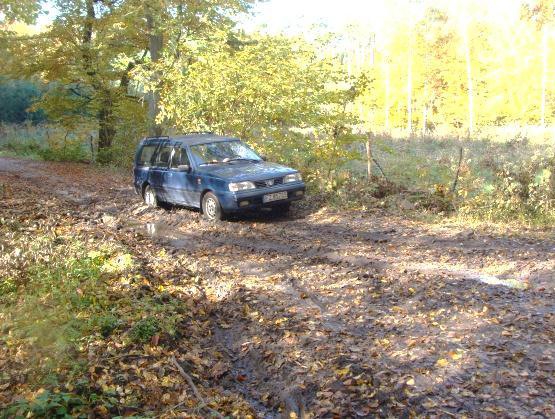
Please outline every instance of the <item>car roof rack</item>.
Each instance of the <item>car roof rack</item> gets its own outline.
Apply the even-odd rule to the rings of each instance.
[[[144,138],[144,140],[157,139],[169,139],[170,137],[166,135],[167,136],[149,136]]]

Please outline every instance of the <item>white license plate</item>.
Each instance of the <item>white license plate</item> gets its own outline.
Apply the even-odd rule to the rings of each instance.
[[[269,194],[263,196],[263,203],[273,202],[274,201],[286,199],[288,198],[288,195],[286,191],[282,192],[280,192]]]

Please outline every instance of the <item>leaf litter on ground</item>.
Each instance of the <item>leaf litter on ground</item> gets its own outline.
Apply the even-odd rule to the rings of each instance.
[[[66,173],[55,165],[34,163],[41,171],[29,170],[23,180],[12,166],[1,176],[0,183],[10,185],[9,197],[3,196],[0,246],[10,255],[0,266],[6,272],[20,271],[19,279],[27,278],[29,269],[76,240],[97,255],[99,290],[92,305],[100,309],[81,308],[80,317],[103,318],[66,343],[71,362],[59,363],[56,374],[47,375],[49,356],[33,348],[34,335],[0,341],[0,401],[4,406],[21,399],[34,400],[40,390],[73,394],[88,400],[74,409],[100,416],[122,415],[205,416],[216,413],[226,416],[292,417],[465,416],[487,413],[521,417],[554,415],[555,324],[553,240],[490,230],[463,234],[454,227],[438,228],[377,211],[343,213],[303,206],[289,218],[277,220],[268,215],[248,216],[220,224],[204,222],[198,213],[178,208],[147,210],[127,188],[126,177],[105,177],[83,165],[75,165]],[[456,273],[466,269],[502,278],[526,277],[527,290],[478,283]],[[64,188],[72,184],[80,184],[85,194],[95,196],[94,203],[58,196],[45,199],[44,188]],[[29,255],[30,243],[51,234],[44,244],[49,250]],[[76,295],[92,299],[85,282],[75,289]],[[160,226],[162,234],[155,234],[146,225]],[[18,292],[24,293],[26,283],[16,283]],[[171,362],[175,356],[184,374]],[[3,316],[10,311],[2,306]]]

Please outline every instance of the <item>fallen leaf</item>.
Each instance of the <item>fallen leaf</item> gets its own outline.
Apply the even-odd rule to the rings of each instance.
[[[440,367],[444,367],[448,365],[448,360],[446,359],[439,359],[436,363],[437,366]]]

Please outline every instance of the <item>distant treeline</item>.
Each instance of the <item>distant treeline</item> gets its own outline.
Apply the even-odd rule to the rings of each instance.
[[[30,108],[36,99],[40,98],[42,94],[42,86],[36,82],[24,80],[16,80],[0,79],[0,123],[23,123],[28,121],[35,124],[46,120],[46,115],[42,110],[30,111]]]

